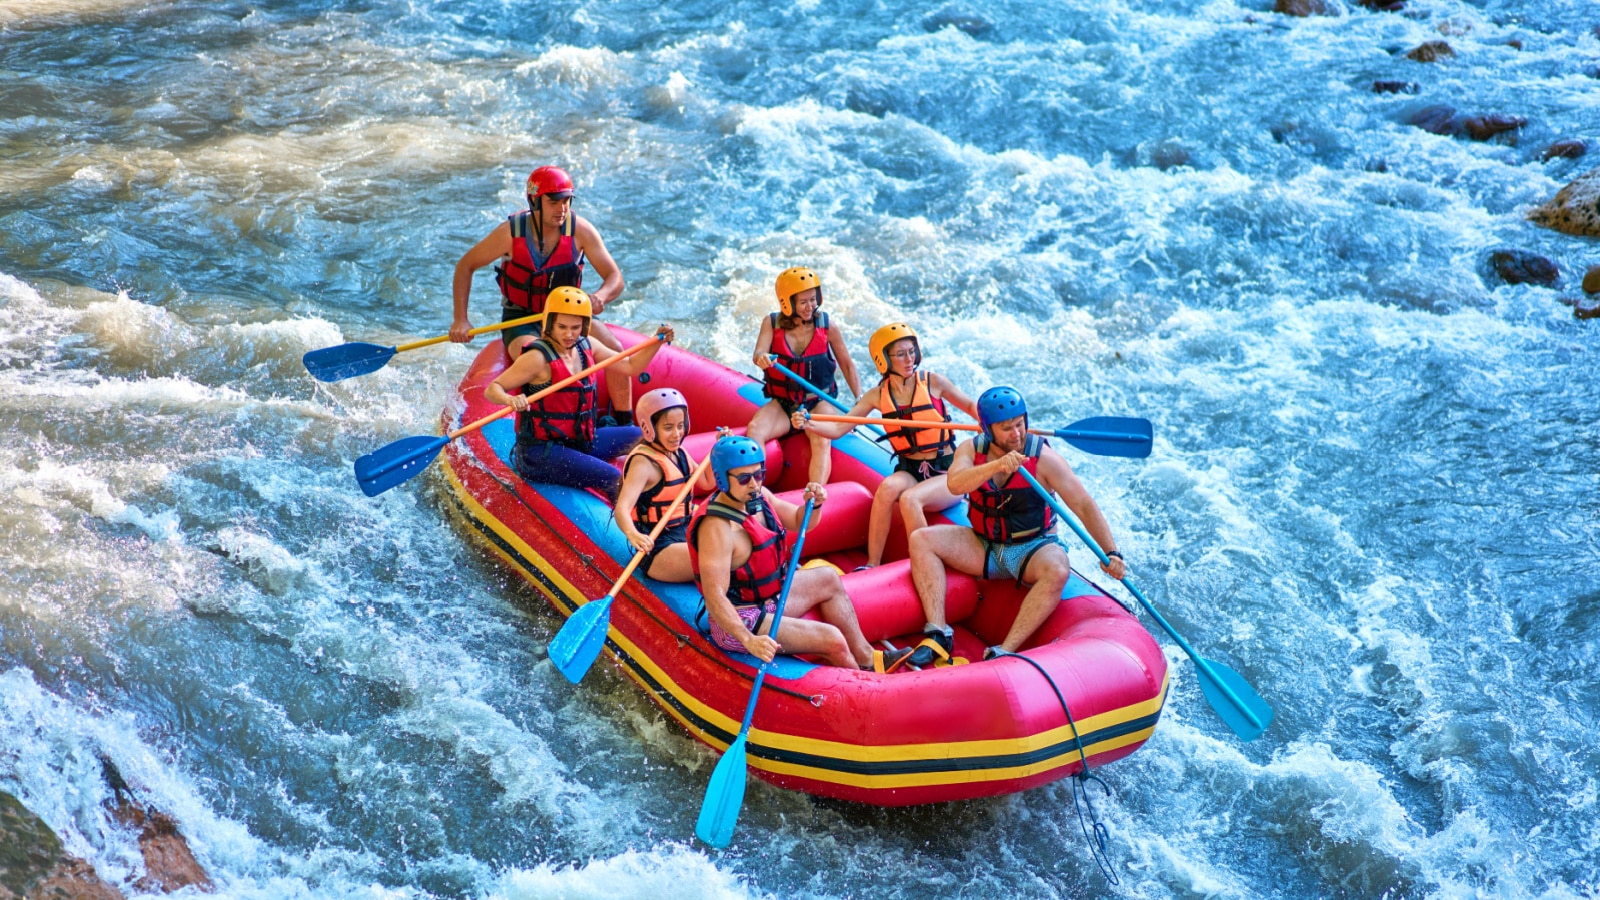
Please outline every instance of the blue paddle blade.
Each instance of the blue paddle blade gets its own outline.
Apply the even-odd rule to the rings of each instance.
[[[739,816],[745,792],[747,775],[746,735],[742,732],[722,756],[712,774],[696,826],[696,834],[702,842],[717,848],[724,848],[729,844]]]
[[[601,652],[608,632],[610,609],[614,598],[610,593],[580,607],[573,613],[548,645],[548,655],[563,676],[574,684],[578,684]]]
[[[310,374],[319,381],[334,382],[375,371],[383,367],[397,352],[396,348],[358,342],[352,342],[336,346],[310,351],[303,355],[303,363]]]
[[[408,480],[428,465],[450,441],[445,437],[413,436],[396,441],[361,457],[355,463],[355,473],[361,489],[367,496],[372,497]]]
[[[1127,417],[1091,417],[1075,423],[1070,427],[1057,430],[1054,434],[1079,449],[1092,454],[1112,457],[1145,458],[1151,454],[1153,443],[1152,424],[1146,419]]]
[[[1205,660],[1205,666],[1197,666],[1201,689],[1208,702],[1229,727],[1244,741],[1254,740],[1269,726],[1274,716],[1273,710],[1243,678],[1227,666],[1211,660]],[[1217,681],[1207,675],[1208,666]]]

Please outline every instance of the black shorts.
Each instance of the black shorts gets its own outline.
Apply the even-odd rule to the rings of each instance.
[[[636,570],[647,575],[656,557],[665,549],[675,544],[686,543],[688,518],[685,517],[675,524],[668,526],[657,538],[652,549],[646,553]]]
[[[940,475],[946,474],[953,460],[953,452],[929,459],[916,460],[898,456],[895,471],[909,474],[919,483]]]
[[[500,335],[503,343],[508,349],[519,337],[530,336],[537,338],[542,334],[542,320],[535,321],[503,330]],[[501,322],[522,318],[534,314],[528,309],[520,307],[503,305]]]

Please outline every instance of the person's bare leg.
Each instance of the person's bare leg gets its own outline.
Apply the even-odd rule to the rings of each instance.
[[[913,581],[924,611],[926,622],[941,628],[945,626],[946,566],[971,575],[982,576],[985,556],[982,544],[971,529],[963,526],[948,525],[923,528],[911,536],[910,556]]]
[[[1032,581],[1032,586],[1024,598],[1011,628],[1000,646],[1009,652],[1017,652],[1052,613],[1060,602],[1062,591],[1070,575],[1070,563],[1066,552],[1060,545],[1048,545],[1036,552],[1029,561],[1023,577],[1024,583]]]
[[[913,486],[900,495],[899,504],[903,522],[908,538],[920,529],[927,527],[927,510],[941,511],[954,504],[958,499],[947,490],[945,476],[939,475]]]
[[[826,485],[831,474],[831,441],[811,431],[807,432],[811,455],[808,473],[809,481]]]
[[[694,576],[689,557],[687,543],[681,541],[666,548],[656,555],[647,574],[651,578],[659,581],[673,583],[693,583]]]
[[[893,509],[905,492],[916,483],[910,474],[902,472],[894,472],[880,483],[874,494],[869,519],[867,546],[867,566],[880,566],[892,523]]]
[[[783,414],[781,406],[775,400],[769,400],[756,411],[746,429],[746,436],[764,448],[766,442],[787,434],[791,427],[790,419]],[[768,473],[775,481],[777,473]]]
[[[848,652],[858,666],[872,664],[872,649],[861,630],[853,605],[845,590],[837,572],[829,567],[797,570],[785,610],[785,629],[790,616],[801,616],[814,607],[821,618],[840,634]],[[781,640],[783,632],[780,630],[780,643],[787,645],[787,641]]]

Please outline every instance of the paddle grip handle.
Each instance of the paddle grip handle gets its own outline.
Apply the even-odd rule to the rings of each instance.
[[[1145,609],[1178,644],[1197,666],[1257,728],[1264,727],[1250,708],[1216,673],[1212,668],[1165,619],[1125,575],[1120,581],[1138,600]],[[1024,468],[1017,469],[1036,491],[1072,529],[1105,566],[1109,563],[1109,558],[1062,502],[1042,486],[1033,475]]]

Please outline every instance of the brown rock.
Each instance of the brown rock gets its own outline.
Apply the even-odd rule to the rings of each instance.
[[[33,887],[23,900],[125,900],[124,894],[115,887],[103,881],[86,861],[70,856],[61,866]]]
[[[1329,7],[1324,0],[1275,0],[1274,12],[1286,15],[1300,17],[1338,15],[1337,10]]]
[[[1526,118],[1496,113],[1481,116],[1467,117],[1462,123],[1465,131],[1473,140],[1485,141],[1498,134],[1519,129],[1527,124]]]
[[[1559,279],[1559,269],[1553,261],[1539,255],[1518,250],[1504,249],[1491,252],[1486,260],[1489,271],[1507,284],[1535,284],[1545,286],[1553,285]]]
[[[1360,5],[1367,8],[1379,11],[1394,12],[1398,12],[1403,10],[1405,6],[1405,0],[1359,0]]]
[[[1600,293],[1600,264],[1590,268],[1585,274],[1582,283],[1583,290],[1587,293]]]
[[[159,890],[169,893],[184,887],[195,886],[207,891],[214,890],[214,885],[196,860],[173,819],[164,813],[147,811],[137,803],[124,801],[113,812],[114,818],[123,824],[139,829],[139,844],[146,866],[146,873],[135,885],[143,892]]]
[[[1456,55],[1452,47],[1446,41],[1430,41],[1424,43],[1408,52],[1405,57],[1420,62],[1433,62],[1443,58],[1452,57]]]
[[[1413,113],[1407,121],[1412,125],[1434,134],[1445,135],[1455,135],[1461,128],[1455,117],[1455,111],[1452,107],[1444,105],[1436,105],[1426,107]]]
[[[1414,82],[1391,80],[1378,80],[1373,82],[1373,93],[1393,93],[1416,94],[1420,87]]]
[[[1520,51],[1524,49],[1524,43],[1519,39],[1509,39],[1506,44],[1516,50]]]
[[[1600,318],[1600,305],[1586,307],[1581,305],[1574,310],[1575,317],[1579,319],[1589,319]]]
[[[83,898],[87,900],[122,900],[122,893],[102,880],[88,863],[65,852],[53,831],[11,794],[0,792],[0,900],[42,900],[46,898]]]
[[[1541,157],[1544,162],[1557,158],[1564,158],[1573,159],[1582,157],[1587,151],[1587,146],[1584,141],[1576,139],[1562,139],[1551,144],[1544,152]]]
[[[1564,187],[1547,203],[1530,211],[1527,217],[1537,224],[1564,233],[1579,236],[1600,237],[1600,168],[1580,176]]]

